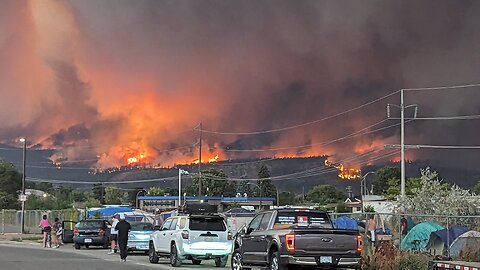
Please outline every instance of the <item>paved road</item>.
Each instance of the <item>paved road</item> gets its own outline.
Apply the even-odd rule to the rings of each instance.
[[[59,270],[86,270],[98,270],[109,269],[122,270],[151,269],[172,270],[173,268],[168,264],[168,260],[161,260],[159,264],[149,264],[147,256],[137,254],[129,256],[126,263],[122,263],[117,255],[107,255],[107,250],[94,248],[88,249],[74,250],[70,245],[62,247],[58,249],[46,249],[36,245],[23,245],[13,244],[0,244],[0,269],[17,270],[36,270],[40,269]],[[195,266],[187,262],[180,268],[184,269],[209,270],[217,269],[212,262],[207,261],[201,265]]]

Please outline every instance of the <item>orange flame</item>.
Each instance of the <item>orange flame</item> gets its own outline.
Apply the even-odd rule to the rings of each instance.
[[[220,158],[218,154],[215,154],[215,155],[209,158],[208,159],[208,163],[210,163],[217,162],[219,158]],[[195,159],[193,162],[193,164],[199,164],[199,159]],[[206,160],[202,159],[202,163],[205,163],[205,161]]]
[[[360,179],[361,177],[361,171],[360,169],[348,168],[348,169],[342,164],[335,165],[327,159],[326,158],[325,162],[325,166],[332,167],[336,168],[339,171],[337,176],[340,178],[344,180],[351,180]]]

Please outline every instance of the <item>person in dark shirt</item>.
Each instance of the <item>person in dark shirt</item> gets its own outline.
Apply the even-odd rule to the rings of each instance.
[[[128,252],[127,247],[128,238],[128,234],[131,228],[131,225],[124,219],[126,218],[124,214],[120,214],[120,220],[115,227],[115,228],[118,232],[117,240],[117,244],[120,250],[120,257],[122,262],[125,262],[127,257]]]

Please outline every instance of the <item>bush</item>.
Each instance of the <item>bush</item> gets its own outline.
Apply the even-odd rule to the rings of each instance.
[[[428,265],[429,259],[427,256],[420,254],[402,253],[401,255],[396,258],[396,269],[413,270],[426,270],[428,269]]]
[[[425,255],[421,254],[415,254],[404,252],[398,252],[395,246],[391,243],[384,242],[381,246],[377,247],[377,248],[374,254],[367,256],[363,257],[362,269],[367,270],[399,270],[397,269],[406,270],[428,270],[428,263],[430,258]]]

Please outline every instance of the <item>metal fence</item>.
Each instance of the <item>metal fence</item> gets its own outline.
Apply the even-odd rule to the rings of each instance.
[[[370,239],[366,235],[366,228],[369,217],[376,221],[376,227],[378,231],[386,233],[383,235],[378,235],[377,239],[385,239],[389,241],[402,251],[408,251],[429,254],[433,256],[439,255],[452,257],[460,260],[463,254],[468,252],[464,249],[476,249],[478,253],[480,250],[480,233],[471,233],[477,237],[468,238],[468,244],[463,247],[463,249],[454,243],[461,232],[468,231],[480,232],[480,216],[438,215],[379,213],[330,213],[331,217],[335,219],[341,216],[347,216],[354,219],[358,222],[360,232],[366,236],[364,239]],[[425,226],[425,229],[415,229],[415,231],[420,231],[419,237],[412,237],[408,234],[417,224],[428,222],[434,227],[429,230],[430,226]],[[407,233],[402,232],[402,218],[407,225]],[[434,230],[443,236],[431,235]],[[440,232],[441,228],[445,230]]]
[[[39,223],[43,215],[47,215],[48,218],[52,223],[55,218],[59,218],[61,221],[66,220],[75,221],[79,221],[83,216],[85,212],[77,210],[71,209],[73,210],[25,210],[25,216],[24,227],[25,233],[40,233]],[[11,233],[20,233],[21,229],[21,210],[0,210],[0,234]]]

